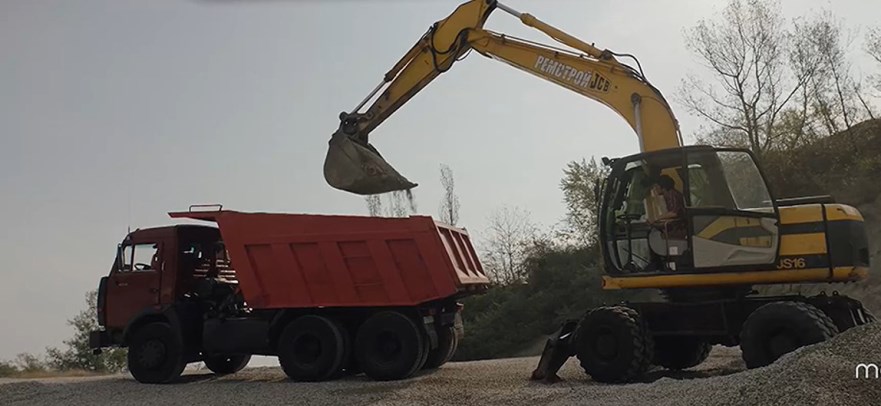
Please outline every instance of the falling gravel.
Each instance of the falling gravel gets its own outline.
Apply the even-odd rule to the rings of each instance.
[[[237,374],[219,378],[205,373],[191,372],[185,375],[182,383],[173,385],[142,385],[125,376],[39,380],[0,384],[0,405],[28,405],[61,404],[74,406],[92,404],[132,406],[162,404],[216,405],[223,404],[250,405],[284,404],[311,405],[417,405],[440,404],[471,405],[605,405],[616,404],[639,405],[811,405],[876,405],[881,397],[881,379],[876,379],[873,371],[870,377],[855,377],[855,367],[861,363],[881,364],[881,325],[874,323],[846,331],[827,342],[803,348],[787,355],[768,367],[746,371],[737,348],[715,347],[707,362],[691,370],[678,372],[652,370],[643,382],[624,385],[606,385],[593,382],[582,372],[576,359],[570,359],[560,372],[563,382],[551,385],[526,380],[539,359],[533,357],[446,364],[439,370],[396,382],[372,382],[362,375],[325,383],[295,383],[288,380],[278,368],[249,368]]]

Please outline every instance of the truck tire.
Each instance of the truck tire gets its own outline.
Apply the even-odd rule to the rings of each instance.
[[[636,310],[623,306],[597,307],[587,313],[578,324],[575,333],[575,351],[582,367],[593,380],[604,383],[616,383],[629,382],[639,378],[648,370],[653,357],[653,344],[647,328]]]
[[[358,364],[367,376],[375,380],[383,381],[407,378],[420,368],[425,358],[425,338],[416,323],[408,317],[396,311],[384,311],[375,314],[368,318],[359,328],[355,340],[355,352]]]
[[[182,345],[170,324],[163,322],[151,322],[136,329],[132,334],[128,344],[127,361],[129,371],[138,382],[156,384],[169,383],[177,379],[183,371],[186,365],[184,361]]]
[[[681,370],[697,366],[706,360],[712,348],[710,344],[698,338],[693,337],[667,336],[669,337],[654,337],[654,357],[653,364],[658,365],[671,370]]]
[[[457,344],[456,334],[453,326],[449,326],[438,329],[438,347],[428,352],[428,357],[423,369],[434,369],[438,368],[447,362],[451,358]]]
[[[838,333],[838,329],[830,318],[818,308],[807,303],[791,301],[784,302],[780,301],[766,304],[753,311],[747,318],[743,325],[740,336],[741,342],[742,357],[748,368],[756,368],[771,364],[783,355],[801,347],[825,341]]]
[[[337,373],[341,367],[346,350],[344,338],[337,324],[333,321],[325,317],[313,315],[306,315],[291,321],[283,330],[279,337],[276,348],[280,365],[288,377],[293,380],[310,382],[327,380]]]
[[[217,355],[208,357],[204,359],[204,363],[207,368],[218,375],[222,375],[233,374],[243,369],[249,362],[251,358],[251,354],[237,355]]]
[[[332,375],[330,379],[337,379],[346,376],[354,375],[360,372],[360,371],[357,365],[357,361],[352,353],[352,338],[347,328],[342,323],[337,320],[333,320],[340,332],[343,338],[343,360],[337,371]]]

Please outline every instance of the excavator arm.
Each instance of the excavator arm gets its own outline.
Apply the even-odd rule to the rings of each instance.
[[[614,52],[599,49],[547,24],[528,14],[518,12],[493,0],[472,0],[461,5],[448,17],[435,23],[384,77],[382,82],[350,113],[340,113],[340,126],[331,138],[324,168],[325,178],[332,187],[362,195],[410,189],[416,186],[392,168],[369,142],[368,134],[439,75],[448,70],[471,50],[547,80],[601,103],[614,110],[627,121],[638,137],[642,152],[675,147],[682,144],[675,117],[661,93],[648,82],[640,71],[618,61]],[[498,8],[518,18],[521,22],[542,32],[561,44],[574,49],[570,50],[549,46],[487,30],[483,26],[490,14]],[[374,102],[362,113],[362,107],[375,98]]]

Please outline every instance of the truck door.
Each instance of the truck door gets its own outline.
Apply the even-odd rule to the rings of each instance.
[[[140,241],[138,242],[127,242],[121,245],[117,257],[117,262],[107,281],[106,313],[107,327],[112,328],[124,328],[132,318],[146,309],[159,305],[161,274],[163,263],[162,241]]]

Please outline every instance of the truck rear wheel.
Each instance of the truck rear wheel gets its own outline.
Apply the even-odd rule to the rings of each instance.
[[[384,311],[370,316],[360,327],[355,338],[355,352],[359,366],[370,378],[381,381],[402,379],[408,377],[420,368],[425,361],[425,338],[416,323],[408,317],[396,311]]]
[[[138,382],[145,383],[170,383],[179,377],[186,365],[183,359],[182,345],[169,324],[162,322],[152,322],[138,328],[133,332],[128,344],[127,361],[129,371]]]
[[[599,307],[592,310],[582,318],[575,332],[575,351],[582,367],[595,381],[606,383],[628,382],[638,378],[646,372],[653,358],[652,339],[636,310],[623,306],[613,306],[609,307]]]
[[[453,326],[448,326],[438,329],[438,347],[428,352],[428,357],[423,369],[436,369],[450,360],[456,349],[457,344],[457,340]]]
[[[672,370],[680,370],[690,368],[698,365],[705,361],[709,355],[711,348],[710,344],[696,337],[666,336],[664,337],[654,337],[654,358],[653,363]]]
[[[206,367],[217,375],[233,374],[243,369],[249,362],[251,358],[251,354],[245,354],[243,355],[218,355],[207,357],[204,361]]]
[[[338,325],[333,321],[325,317],[312,315],[306,315],[295,319],[286,326],[279,337],[277,345],[277,351],[279,362],[287,376],[296,381],[322,381],[331,378],[341,368],[346,351],[346,343]]]
[[[748,368],[756,368],[771,364],[783,355],[803,346],[814,344],[827,340],[838,333],[838,329],[830,318],[818,308],[807,303],[793,302],[774,302],[763,305],[750,314],[743,325],[741,333],[741,344],[742,356]]]

